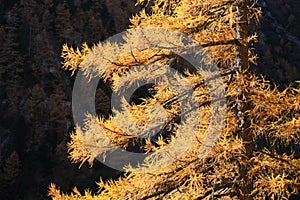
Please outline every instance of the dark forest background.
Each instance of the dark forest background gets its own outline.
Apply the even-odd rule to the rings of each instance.
[[[80,169],[69,161],[66,146],[69,139],[69,135],[74,126],[72,117],[71,104],[72,85],[74,80],[69,73],[62,69],[60,56],[62,45],[66,43],[70,46],[76,47],[85,42],[91,46],[117,33],[124,31],[130,25],[129,18],[142,8],[134,6],[135,2],[130,0],[0,0],[0,199],[47,199],[47,187],[52,182],[56,183],[63,191],[68,192],[76,185],[80,191],[90,187],[95,193],[98,189],[94,181],[98,181],[100,176],[104,179],[118,177],[120,173],[99,163],[94,163],[93,169],[85,165]],[[282,89],[296,80],[300,80],[300,11],[300,0],[260,0],[259,3],[264,13],[261,19],[261,24],[250,27],[259,34],[259,43],[253,44],[259,57],[258,66],[253,66],[251,70],[256,71],[277,84]]]

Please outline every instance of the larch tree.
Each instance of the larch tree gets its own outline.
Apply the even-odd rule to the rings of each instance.
[[[192,84],[198,105],[191,116],[198,119],[196,130],[178,123],[178,118],[181,114],[178,105],[178,98],[172,90],[163,84],[157,84],[149,88],[150,95],[140,99],[141,102],[132,100],[119,110],[114,110],[114,115],[107,118],[94,116],[88,113],[83,127],[77,126],[68,145],[71,161],[78,163],[88,162],[91,166],[99,155],[105,158],[107,152],[116,150],[116,146],[108,145],[100,132],[100,128],[109,140],[126,150],[137,150],[147,155],[150,152],[155,152],[146,158],[146,162],[136,167],[128,165],[123,168],[128,173],[116,180],[104,181],[99,179],[99,193],[93,194],[87,189],[83,195],[76,187],[70,195],[64,194],[53,184],[49,187],[49,195],[54,199],[218,199],[287,199],[298,192],[300,184],[300,161],[298,153],[300,120],[299,88],[288,87],[284,91],[280,91],[269,82],[249,70],[250,63],[255,63],[256,56],[248,44],[258,39],[256,34],[251,34],[247,26],[254,21],[258,21],[261,11],[256,5],[256,1],[244,0],[161,0],[147,1],[141,0],[137,2],[146,5],[149,12],[142,11],[131,19],[131,29],[153,27],[163,28],[183,33],[199,43],[210,55],[218,67],[226,93],[226,103],[222,108],[227,110],[220,135],[215,143],[208,143],[212,148],[201,157],[198,152],[204,149],[206,135],[214,119],[213,100],[210,96],[206,82],[216,80],[215,76],[206,80],[182,58],[168,50],[158,50],[154,48],[131,50],[112,60],[108,59],[119,49],[125,46],[130,34],[124,36],[125,43],[120,46],[109,42],[96,45],[91,49],[84,45],[81,51],[64,46],[62,56],[65,60],[64,67],[70,71],[82,70],[87,77],[99,76],[111,84],[113,90],[120,90],[122,84],[129,86],[135,83],[135,78],[130,79],[126,76],[127,72],[133,75],[142,74],[142,78],[151,79],[155,74],[155,70],[171,65],[184,74],[182,80]],[[138,131],[130,122],[135,122],[142,127],[151,121],[150,111],[154,104],[162,104],[166,112],[167,124],[155,137],[149,134],[142,139],[135,134],[128,134],[125,130]],[[180,157],[162,168],[154,168],[160,156],[168,157],[163,149],[179,137],[184,136],[190,132],[194,132],[195,138],[188,149]],[[139,67],[146,65],[152,73],[148,74]],[[101,67],[101,61],[106,60],[109,64],[105,69]],[[165,36],[152,33],[152,38]],[[175,146],[180,149],[185,143],[179,143]],[[171,41],[180,46],[182,41]],[[153,171],[142,171],[153,166]],[[160,45],[168,47],[166,42]],[[210,73],[203,69],[201,73]],[[109,47],[111,51],[104,53]]]

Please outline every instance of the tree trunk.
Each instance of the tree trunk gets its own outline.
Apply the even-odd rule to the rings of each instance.
[[[249,33],[248,26],[248,20],[247,16],[248,12],[247,4],[247,0],[236,0],[237,4],[236,35],[238,41],[237,50],[237,58],[236,62],[237,68],[237,81],[244,84],[239,87],[238,90],[239,94],[237,102],[238,127],[238,130],[237,130],[239,137],[243,139],[246,152],[246,156],[250,159],[253,155],[253,138],[250,127],[250,121],[247,115],[246,111],[252,108],[251,107],[248,97],[248,87],[243,80],[246,78],[249,65],[248,58],[248,45],[247,38]],[[240,177],[242,180],[243,185],[240,185],[240,190],[239,199],[247,200],[252,199],[250,196],[253,187],[252,180],[248,177],[247,173],[249,168],[249,163],[245,162],[246,163],[239,163],[240,167],[239,168]]]

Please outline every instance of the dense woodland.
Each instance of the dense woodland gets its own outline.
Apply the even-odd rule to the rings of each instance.
[[[15,1],[5,1],[0,1],[0,88],[0,112],[1,182],[1,199],[45,199],[48,185],[53,181],[59,183],[64,189],[69,190],[76,184],[81,188],[90,187],[95,187],[94,182],[99,175],[105,177],[116,176],[114,171],[101,165],[93,169],[88,167],[78,170],[78,166],[71,164],[67,157],[66,143],[69,139],[68,135],[73,128],[73,123],[71,107],[72,79],[69,74],[62,69],[60,56],[62,45],[66,43],[76,46],[86,41],[90,45],[105,39],[109,36],[124,30],[129,26],[129,18],[138,8],[134,7],[134,2],[128,1],[54,1],[50,0],[42,1],[33,0]]]
[[[101,176],[103,180],[119,177],[122,173],[107,167],[96,161],[91,169],[87,163],[78,169],[79,164],[72,164],[68,157],[66,144],[70,141],[70,135],[74,128],[71,109],[71,97],[74,78],[71,73],[62,69],[61,53],[63,44],[76,48],[86,42],[90,46],[104,40],[110,36],[125,30],[130,26],[130,18],[141,10],[141,6],[134,6],[135,2],[128,0],[28,0],[13,1],[0,0],[0,135],[0,199],[48,199],[47,195],[49,183],[56,183],[63,192],[70,192],[75,185],[81,192],[88,187],[93,193],[98,190],[96,183]],[[251,30],[259,35],[258,42],[251,44],[258,56],[257,65],[252,65],[251,70],[256,71],[277,84],[280,90],[284,90],[286,85],[293,84],[300,79],[299,55],[300,51],[300,31],[299,1],[295,0],[284,1],[280,0],[260,0],[257,5],[263,8],[260,24],[251,26]],[[293,146],[298,156],[300,151],[299,146]]]

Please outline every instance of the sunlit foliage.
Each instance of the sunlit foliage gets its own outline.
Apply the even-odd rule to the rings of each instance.
[[[128,118],[140,125],[147,124],[151,117],[148,111],[152,105],[159,103],[165,106],[168,120],[177,126],[174,120],[180,113],[174,97],[174,93],[163,85],[157,85],[152,89],[156,91],[152,97],[143,99],[143,103],[128,105],[109,118],[97,117],[88,114],[84,129],[77,127],[75,132],[71,136],[71,141],[68,146],[71,160],[81,164],[87,161],[91,166],[96,156],[101,155],[105,157],[105,152],[112,151],[117,147],[107,145],[107,138],[114,143],[125,149],[135,146],[142,152],[156,152],[147,159],[147,163],[139,169],[126,166],[127,174],[117,180],[99,181],[99,192],[93,195],[88,191],[82,194],[75,188],[71,195],[62,194],[53,183],[49,189],[49,194],[54,199],[212,199],[216,198],[233,199],[287,199],[290,195],[298,192],[300,184],[300,165],[299,152],[300,108],[300,89],[289,87],[283,91],[279,91],[276,86],[249,71],[247,66],[237,67],[237,46],[257,40],[255,33],[241,40],[237,36],[237,10],[239,1],[225,0],[163,0],[147,1],[141,0],[137,2],[146,6],[151,6],[151,14],[142,11],[131,19],[132,27],[161,27],[179,31],[188,35],[197,41],[210,53],[220,69],[226,92],[227,103],[226,108],[227,112],[224,126],[216,144],[210,152],[204,157],[199,158],[198,153],[200,149],[209,125],[212,120],[210,99],[206,86],[198,83],[203,82],[203,77],[186,71],[184,80],[195,86],[195,93],[200,106],[196,113],[199,121],[196,137],[191,146],[180,158],[167,167],[147,173],[141,172],[143,167],[155,165],[157,155],[163,154],[163,147],[169,144],[174,139],[173,135],[183,135],[181,127],[169,128],[174,133],[169,137],[158,137],[154,143],[151,137],[146,138],[143,145],[141,140],[136,139],[135,134],[129,134],[117,125],[117,121],[129,130],[134,129],[128,123]],[[156,65],[167,65],[173,58],[177,59],[177,65],[183,65],[177,57],[170,52],[155,49],[135,50],[127,53],[110,62],[109,67],[105,70],[90,64],[98,60],[88,61],[84,60],[89,53],[108,58],[114,51],[104,53],[99,50],[108,48],[115,49],[121,48],[114,44],[106,43],[94,47],[89,50],[85,45],[83,51],[70,49],[65,45],[63,49],[63,58],[65,58],[65,68],[71,70],[82,69],[88,77],[98,75],[110,83],[113,89],[119,89],[122,84],[134,84],[134,79],[126,79],[126,71],[138,71],[140,64],[148,64],[149,68]],[[248,22],[257,22],[261,13],[260,9],[255,6],[255,1],[250,1],[247,8]],[[240,105],[247,105],[247,109],[243,111],[247,132],[240,131],[241,120]],[[255,63],[256,55],[249,49],[247,56],[249,63]],[[105,132],[105,138],[98,134],[99,125]],[[185,132],[194,131],[186,127]],[[239,105],[239,100],[246,103]]]

